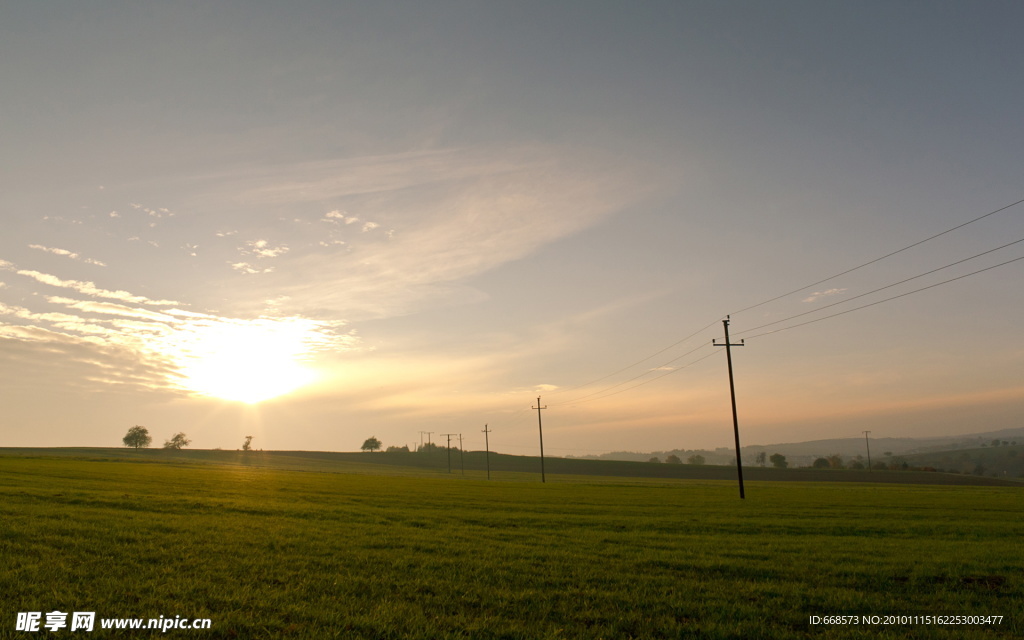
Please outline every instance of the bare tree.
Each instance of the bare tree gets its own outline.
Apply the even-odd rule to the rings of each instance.
[[[182,431],[173,436],[170,440],[165,441],[163,448],[168,449],[174,449],[179,450],[184,448],[191,444],[191,439],[190,441]]]

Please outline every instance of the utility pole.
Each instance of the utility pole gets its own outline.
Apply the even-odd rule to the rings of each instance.
[[[451,437],[458,434],[439,434],[447,438],[447,454],[448,468],[448,472],[451,473],[451,457],[450,453],[451,445]]]
[[[868,463],[868,467],[869,473],[871,470],[870,446],[869,443],[868,434],[872,431],[866,430],[863,432],[865,435],[865,439],[867,450]]]
[[[461,473],[463,476],[465,475],[464,458],[463,442],[462,437],[462,433],[458,434],[459,438],[460,463],[461,467]]]
[[[744,346],[743,340],[738,344],[730,343],[729,332],[730,317],[728,316],[723,322],[725,335],[725,343],[719,344],[713,339],[713,346],[725,346],[727,355],[731,400],[733,417],[737,468],[740,498],[745,499],[744,490],[740,445],[740,439],[738,425],[738,420],[731,353],[731,347],[736,346]]]
[[[430,437],[433,433],[434,432],[424,431],[420,431],[421,439],[421,445],[420,447],[422,450],[423,446],[423,435],[427,433],[427,440],[429,445],[430,441]]]
[[[481,431],[485,434],[485,458],[487,473],[487,479],[490,480],[489,451],[489,435],[490,431],[487,424],[485,424],[485,429]]]
[[[538,410],[538,424],[540,440],[540,456],[542,479],[542,483],[546,482],[545,476],[544,463],[543,440],[543,436],[541,418],[541,410],[548,408],[545,406],[541,406],[540,402],[541,398],[537,397],[537,406],[530,408]]]

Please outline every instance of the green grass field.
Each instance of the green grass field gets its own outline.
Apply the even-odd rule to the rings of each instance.
[[[0,455],[0,609],[0,637],[49,636],[14,631],[18,611],[96,611],[97,618],[178,616],[212,619],[210,631],[170,631],[168,635],[220,638],[838,638],[915,637],[962,638],[1023,636],[1024,572],[1020,557],[1024,528],[1022,488],[845,483],[749,482],[744,502],[731,481],[550,476],[547,485],[509,471],[502,482],[486,482],[476,470],[466,477],[437,470],[361,463],[293,461],[300,471],[249,464],[221,464],[215,455],[205,463],[167,457],[94,459]],[[810,615],[1003,615],[998,625],[949,626],[914,624],[808,625]],[[72,637],[151,637],[151,632],[95,630]]]

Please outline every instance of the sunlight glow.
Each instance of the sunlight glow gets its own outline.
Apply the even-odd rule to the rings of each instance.
[[[191,334],[179,347],[179,358],[181,362],[181,385],[198,394],[234,401],[253,404],[292,392],[314,381],[317,377],[316,371],[302,363],[310,354],[318,335],[308,322],[297,319],[261,319],[249,321],[236,320],[211,323],[192,328]]]

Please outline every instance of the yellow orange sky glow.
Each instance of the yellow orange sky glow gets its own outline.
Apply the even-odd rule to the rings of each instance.
[[[318,378],[315,370],[302,362],[310,355],[310,329],[301,322],[262,319],[248,322],[240,321],[210,325],[196,329],[174,356],[182,363],[182,385],[192,392],[221,399],[252,404],[287,394],[314,382]]]

